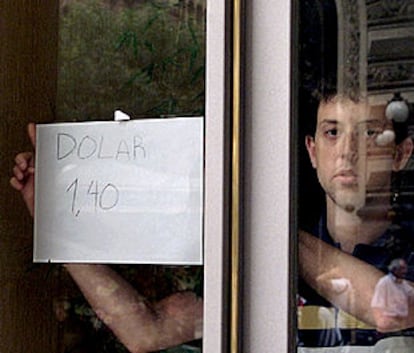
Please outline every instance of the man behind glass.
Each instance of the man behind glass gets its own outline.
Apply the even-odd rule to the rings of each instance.
[[[299,252],[300,272],[302,279],[299,290],[298,327],[298,343],[300,347],[339,347],[328,352],[343,352],[343,346],[348,346],[346,352],[368,352],[391,348],[388,352],[414,352],[414,331],[408,329],[414,325],[413,311],[408,319],[378,330],[378,324],[370,304],[377,281],[383,276],[390,262],[396,258],[403,258],[413,266],[412,254],[414,250],[413,221],[401,218],[401,212],[396,212],[396,205],[391,193],[394,178],[406,165],[412,153],[413,143],[406,130],[407,116],[400,119],[399,112],[387,108],[385,104],[379,105],[370,104],[368,99],[360,94],[340,94],[325,87],[320,92],[316,124],[312,133],[306,136],[305,142],[312,166],[316,171],[319,182],[325,194],[325,207],[318,224],[299,235]],[[304,348],[298,349],[303,352],[308,351]]]

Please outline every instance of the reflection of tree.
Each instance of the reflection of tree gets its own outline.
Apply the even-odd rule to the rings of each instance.
[[[202,114],[204,109],[204,42],[205,30],[203,7],[197,6],[189,6],[188,2],[176,1],[162,1],[130,2],[127,7],[125,2],[118,2],[110,8],[110,1],[88,0],[78,1],[72,0],[62,5],[60,27],[59,72],[57,108],[59,120],[80,120],[111,119],[114,109],[122,109],[134,117],[144,115],[177,115]]]

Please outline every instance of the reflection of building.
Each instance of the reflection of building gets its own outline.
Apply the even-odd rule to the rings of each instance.
[[[406,96],[409,96],[411,101],[414,97],[414,30],[413,26],[414,14],[414,2],[410,1],[372,1],[368,8],[368,50],[367,57],[368,61],[367,86],[370,91],[377,92],[393,90],[397,90],[404,91]]]
[[[335,25],[331,19],[337,17],[337,50],[338,56],[337,65],[338,87],[346,90],[358,88],[364,91],[366,90],[378,100],[388,100],[394,91],[401,91],[410,101],[414,101],[414,0],[310,0],[307,5],[315,8],[315,16],[319,18],[321,26]],[[321,50],[325,51],[335,46],[334,42],[325,35],[321,44]],[[328,33],[336,31],[332,28],[328,28]]]
[[[414,30],[413,26],[414,14],[414,2],[410,0],[367,0],[363,1],[351,0],[337,0],[338,9],[339,49],[338,63],[345,68],[338,76],[340,85],[345,81],[358,82],[361,89],[366,89],[378,99],[389,99],[390,92],[401,91],[412,101],[414,97]]]

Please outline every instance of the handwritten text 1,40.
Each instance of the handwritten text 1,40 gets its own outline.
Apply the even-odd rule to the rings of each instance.
[[[117,206],[119,199],[119,190],[113,183],[102,183],[97,180],[92,180],[86,184],[84,189],[82,185],[77,177],[66,189],[66,192],[71,194],[71,212],[76,217],[80,215],[81,208],[85,207],[89,209],[92,208],[95,212],[102,211],[109,211]]]

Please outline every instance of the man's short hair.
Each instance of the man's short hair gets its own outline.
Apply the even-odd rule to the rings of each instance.
[[[306,118],[301,120],[305,122],[305,134],[314,136],[316,130],[317,118],[317,113],[320,103],[326,103],[331,101],[337,97],[341,97],[350,100],[355,103],[363,102],[367,100],[367,93],[356,89],[350,89],[343,92],[338,92],[336,78],[331,79],[327,78],[322,78],[313,85],[311,86],[307,86],[306,92],[302,92],[301,104],[305,104],[308,108],[300,110],[302,114],[309,114]],[[412,117],[412,109],[410,109],[410,115],[408,119],[403,122],[392,121],[394,131],[396,136],[395,140],[396,144],[401,143],[404,139],[408,137],[408,124]],[[312,86],[311,90],[308,89]]]
[[[401,258],[397,258],[392,260],[388,267],[388,270],[391,272],[393,272],[401,267],[401,263],[404,262],[404,263],[407,262],[403,259]]]

